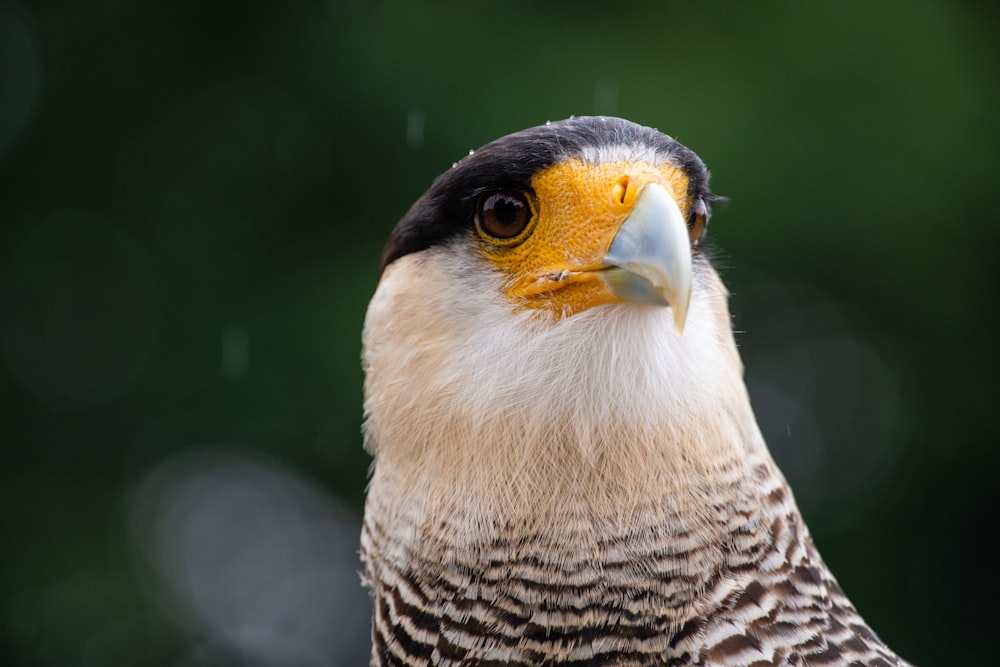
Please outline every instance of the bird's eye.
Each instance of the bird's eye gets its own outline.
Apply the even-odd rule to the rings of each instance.
[[[514,242],[526,230],[533,217],[533,212],[527,194],[517,190],[500,190],[481,195],[477,206],[476,223],[479,232],[491,241]]]
[[[708,221],[708,212],[707,207],[703,199],[699,198],[692,204],[689,216],[688,223],[689,233],[689,237],[692,243],[696,245],[699,243],[704,235]]]

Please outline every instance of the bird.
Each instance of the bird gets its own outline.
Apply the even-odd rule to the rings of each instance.
[[[362,578],[373,600],[371,666],[908,665],[866,623],[821,558],[785,477],[770,454],[751,407],[728,308],[729,294],[712,262],[712,249],[705,236],[713,202],[707,167],[692,150],[657,130],[621,118],[585,116],[546,123],[501,137],[469,153],[436,178],[391,231],[381,256],[379,277],[363,323],[364,445],[372,457],[361,537]]]

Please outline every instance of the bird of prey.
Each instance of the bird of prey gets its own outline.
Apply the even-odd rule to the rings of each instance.
[[[381,274],[364,323],[365,442],[374,459],[361,541],[366,583],[374,599],[371,665],[617,665],[906,665],[866,624],[820,557],[785,479],[767,449],[748,399],[723,285],[702,244],[712,201],[706,167],[695,153],[659,131],[616,118],[582,117],[542,125],[500,138],[463,158],[435,180],[392,231],[381,257]]]

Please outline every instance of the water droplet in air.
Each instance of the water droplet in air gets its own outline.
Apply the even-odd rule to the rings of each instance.
[[[222,364],[224,374],[228,377],[236,377],[246,375],[248,370],[249,362],[249,340],[246,328],[240,325],[232,324],[225,327],[223,332],[222,349]]]
[[[423,110],[416,108],[409,110],[407,117],[407,142],[410,148],[418,148],[423,145],[424,135],[424,127],[425,123]]]
[[[608,115],[613,115],[617,112],[618,104],[618,87],[616,81],[605,80],[596,82],[594,89],[594,106],[595,114],[603,116]]]

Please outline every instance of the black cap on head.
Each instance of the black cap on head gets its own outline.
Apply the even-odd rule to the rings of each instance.
[[[473,228],[476,202],[482,192],[502,188],[528,188],[534,175],[541,170],[568,158],[583,158],[588,149],[616,146],[635,146],[653,150],[658,158],[675,164],[689,176],[689,194],[709,201],[712,197],[708,189],[708,171],[698,156],[672,138],[654,129],[614,117],[578,117],[534,127],[499,138],[468,155],[436,179],[426,193],[417,200],[393,230],[383,251],[380,272],[396,259],[446,241]]]

